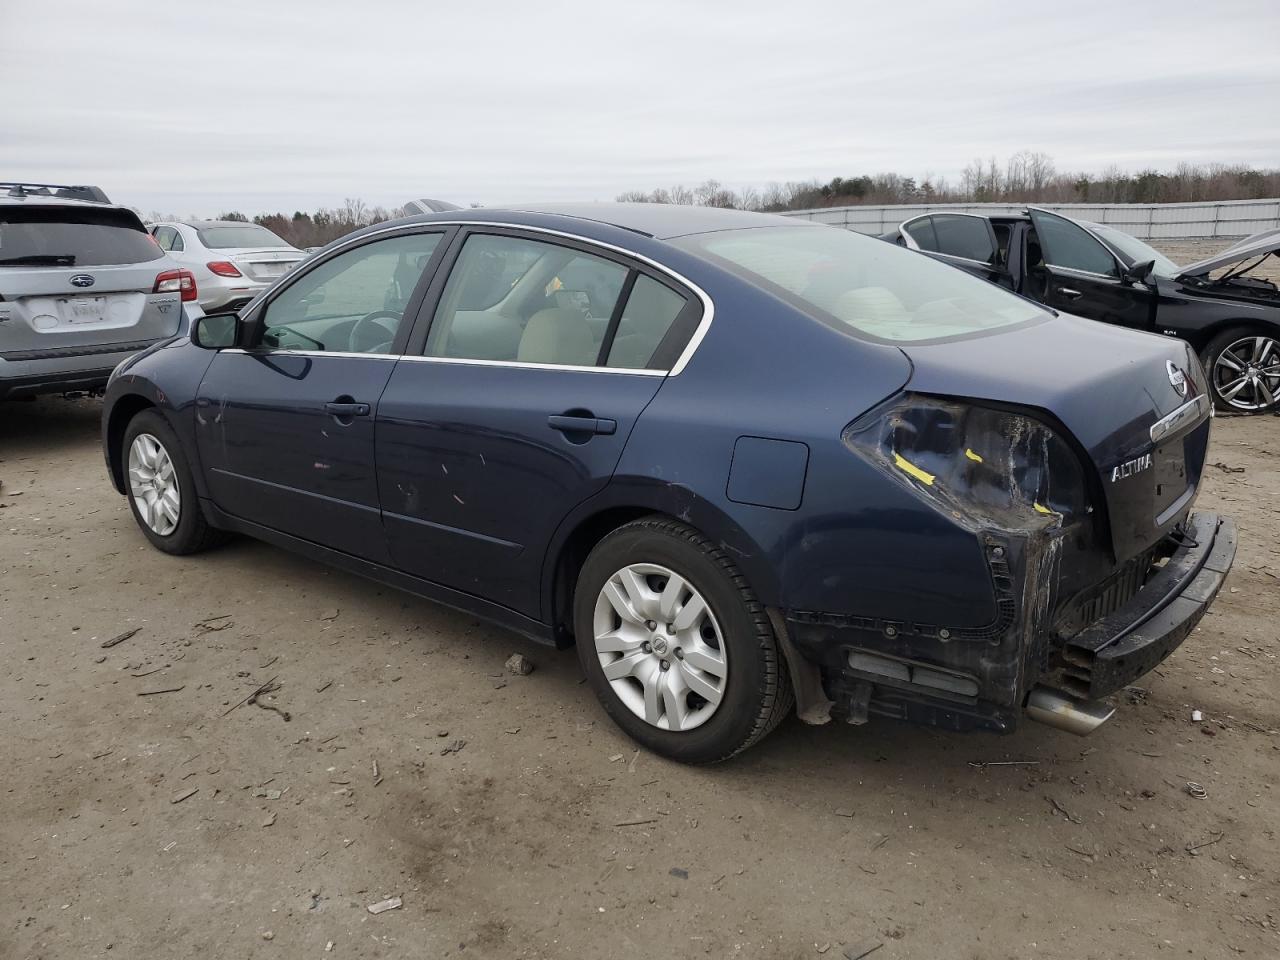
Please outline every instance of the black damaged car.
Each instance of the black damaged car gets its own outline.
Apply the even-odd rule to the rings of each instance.
[[[923,252],[1063,312],[1126,327],[1178,337],[1192,344],[1207,371],[1213,400],[1219,409],[1242,414],[1265,414],[1280,409],[1280,292],[1274,282],[1252,275],[1263,262],[1280,254],[1280,229],[1251,236],[1214,256],[1182,267],[1144,242],[1112,226],[1077,220],[1034,207],[1022,215],[987,215],[953,212],[930,213],[906,221],[882,239]]]

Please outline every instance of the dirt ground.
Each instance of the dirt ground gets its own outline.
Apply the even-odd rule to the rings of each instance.
[[[593,702],[573,655],[542,648],[466,617],[247,540],[186,560],[151,550],[105,477],[97,440],[98,402],[54,399],[0,406],[0,711],[4,792],[0,839],[0,958],[278,957],[360,957],[840,957],[846,944],[883,943],[875,958],[1275,957],[1280,954],[1280,687],[1276,656],[1280,601],[1280,418],[1217,420],[1203,504],[1240,520],[1240,553],[1226,589],[1195,635],[1089,740],[1029,723],[1014,736],[954,735],[889,722],[809,728],[792,719],[746,756],[713,768],[685,768],[635,751]],[[537,662],[530,677],[504,675],[503,662],[516,651]],[[273,677],[280,688],[265,704],[234,706]],[[367,906],[398,895],[404,906],[373,916]],[[1188,795],[1187,781],[1204,785],[1206,800]],[[106,650],[102,643],[130,629],[138,632]]]

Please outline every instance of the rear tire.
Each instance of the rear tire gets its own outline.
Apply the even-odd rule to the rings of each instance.
[[[138,413],[129,423],[124,432],[121,455],[125,473],[125,484],[130,507],[141,531],[155,547],[170,554],[185,555],[205,550],[225,540],[227,534],[210,526],[202,513],[192,474],[177,436],[162,415],[154,410],[145,410]]]
[[[1280,406],[1280,335],[1239,327],[1219,333],[1207,346],[1201,357],[1209,384],[1211,398],[1218,410],[1245,415],[1255,415],[1275,412]]]
[[[793,690],[765,610],[728,556],[693,528],[663,516],[639,519],[613,531],[592,549],[580,573],[574,595],[574,628],[580,662],[595,693],[608,714],[631,737],[656,754],[686,763],[706,763],[727,759],[755,744],[774,729],[794,706]]]

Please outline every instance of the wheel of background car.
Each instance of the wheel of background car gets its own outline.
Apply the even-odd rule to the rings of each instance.
[[[178,555],[194,553],[213,545],[225,536],[209,526],[200,508],[193,478],[178,438],[162,415],[154,410],[144,410],[132,419],[125,431],[121,448],[128,500],[138,526],[153,545],[165,552]]]
[[[384,353],[388,351],[395,337],[403,313],[390,311],[376,311],[357,320],[350,330],[348,337],[348,348],[351,352],[372,353]],[[371,338],[362,345],[362,339],[372,334],[377,340]],[[389,326],[381,320],[391,320],[393,325]]]
[[[1249,415],[1266,413],[1280,409],[1280,336],[1238,328],[1226,331],[1214,338],[1205,350],[1202,360],[1208,376],[1214,401],[1219,409]]]
[[[580,661],[598,698],[613,720],[630,736],[649,749],[675,760],[697,763],[725,760],[759,741],[781,721],[793,704],[792,690],[767,615],[727,555],[690,527],[657,515],[627,524],[608,535],[592,550],[579,575],[574,598],[574,629]]]

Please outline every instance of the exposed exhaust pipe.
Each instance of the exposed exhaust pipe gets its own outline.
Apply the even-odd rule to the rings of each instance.
[[[1090,734],[1110,718],[1116,709],[1101,701],[1077,701],[1056,690],[1038,685],[1031,692],[1028,698],[1026,708],[1028,715],[1035,720],[1080,736]]]

